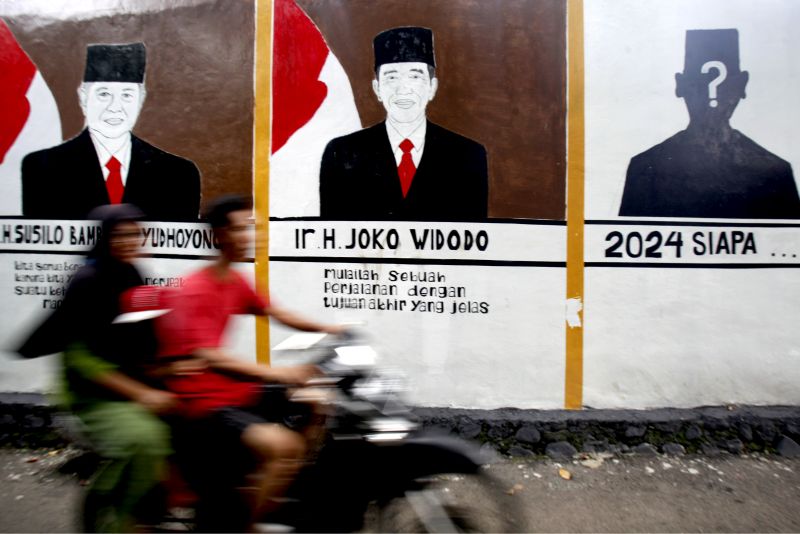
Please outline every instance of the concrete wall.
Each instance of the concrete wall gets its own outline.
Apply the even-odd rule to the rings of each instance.
[[[423,406],[469,408],[641,408],[736,404],[798,404],[800,340],[795,327],[800,295],[800,201],[793,172],[800,168],[800,109],[792,97],[800,77],[792,31],[800,21],[800,7],[794,1],[508,0],[501,2],[315,2],[284,0],[142,2],[133,11],[128,4],[109,0],[91,11],[62,3],[35,5],[13,1],[0,6],[5,34],[0,44],[17,62],[0,96],[3,114],[20,118],[0,134],[0,303],[0,392],[40,392],[53,388],[57,357],[20,361],[12,349],[60,298],[59,291],[91,242],[91,221],[30,219],[21,211],[20,162],[26,154],[58,144],[82,131],[83,119],[75,91],[83,74],[86,44],[142,41],[148,50],[147,97],[133,133],[166,151],[194,161],[200,172],[204,201],[222,192],[253,192],[261,228],[268,228],[269,247],[243,268],[280,303],[322,321],[363,321],[387,364],[408,374],[411,401]],[[377,220],[356,206],[337,218],[320,218],[320,163],[327,142],[393,118],[373,91],[372,38],[383,29],[412,25],[432,29],[438,89],[426,109],[427,119],[484,147],[487,157],[485,217],[450,216],[468,198],[458,183],[475,169],[458,167],[467,154],[450,153],[451,166],[436,164],[436,141],[426,141],[414,180],[452,181],[456,186],[432,194],[441,211]],[[214,249],[192,239],[204,231],[202,223],[148,223],[142,271],[158,283],[179,284],[181,275],[207,261]],[[229,340],[245,358],[268,358],[267,347],[255,347],[255,321],[241,317]],[[273,347],[290,333],[272,324],[268,338]],[[379,155],[369,150],[344,163],[349,168]],[[355,177],[341,171],[336,186],[345,189]],[[277,352],[272,363],[290,363]]]

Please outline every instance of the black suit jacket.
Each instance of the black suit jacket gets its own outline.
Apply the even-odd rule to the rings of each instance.
[[[334,139],[327,145],[322,158],[320,177],[321,217],[337,219],[466,220],[482,219],[487,217],[488,177],[486,149],[480,144],[428,121],[423,154],[407,195],[403,198],[395,160],[384,122],[348,135]]]
[[[93,208],[109,203],[105,180],[88,130],[84,129],[79,135],[57,146],[28,154],[22,161],[22,188],[23,214],[27,217],[49,219],[84,219]],[[192,221],[198,218],[200,198],[200,174],[193,162],[165,152],[132,135],[131,153],[129,169],[122,201],[136,205],[152,220],[173,221]]]
[[[632,216],[722,218],[800,218],[800,200],[790,164],[765,149],[737,130],[731,130],[729,138],[723,141],[704,138],[685,130],[631,159],[628,169],[619,216]]]

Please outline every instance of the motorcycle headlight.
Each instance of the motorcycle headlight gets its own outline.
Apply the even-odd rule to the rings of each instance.
[[[367,399],[377,399],[385,397],[400,397],[407,389],[404,377],[399,374],[393,374],[386,372],[382,372],[379,374],[373,374],[357,382],[354,388],[354,394],[359,397]]]
[[[376,432],[385,433],[408,433],[416,428],[416,424],[404,418],[378,418],[369,422],[370,429]]]
[[[374,366],[377,360],[377,354],[372,347],[365,345],[349,345],[335,348],[336,357],[333,361],[337,364],[350,367],[369,367]]]

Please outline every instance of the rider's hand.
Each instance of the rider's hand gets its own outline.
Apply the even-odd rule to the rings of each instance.
[[[333,394],[331,390],[312,386],[297,389],[293,391],[290,396],[290,400],[293,402],[320,405],[326,405],[331,403],[333,398]]]
[[[162,414],[168,412],[173,409],[177,402],[176,398],[173,394],[155,389],[147,388],[140,393],[135,400],[136,402],[155,414]]]
[[[328,325],[322,330],[326,333],[338,336],[343,334],[348,331],[348,327],[345,325],[340,325]]]
[[[297,366],[275,368],[271,368],[266,381],[277,381],[291,385],[302,385],[312,378],[320,374],[319,370],[314,365],[301,365]]]

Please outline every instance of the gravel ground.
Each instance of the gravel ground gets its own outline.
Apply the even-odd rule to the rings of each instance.
[[[490,496],[515,505],[523,517],[520,530],[533,532],[800,532],[800,460],[766,455],[723,455],[714,457],[646,455],[584,455],[581,459],[559,463],[551,460],[530,459],[522,460],[509,459],[485,469],[500,482]],[[76,530],[77,509],[83,494],[79,475],[63,473],[63,466],[80,454],[73,449],[41,450],[0,449],[0,532],[72,532]],[[478,503],[486,502],[463,487],[463,477],[451,476],[443,480],[448,493],[459,495],[464,502]]]
[[[16,449],[0,449],[0,532],[76,532],[78,525],[76,512],[82,495],[81,483],[77,476],[62,474],[59,470],[67,461],[78,456],[80,452],[71,449],[36,450]]]
[[[773,456],[756,456],[678,457],[633,455],[619,458],[592,458],[560,464],[552,461],[510,462],[495,466],[504,480],[520,490],[511,497],[518,498],[525,515],[525,530],[533,532],[799,532],[800,526],[800,460],[790,460]]]

